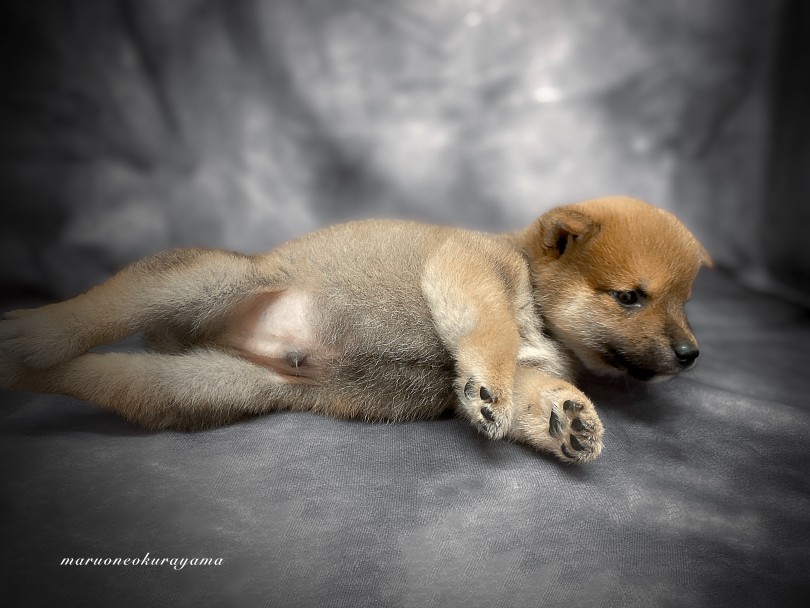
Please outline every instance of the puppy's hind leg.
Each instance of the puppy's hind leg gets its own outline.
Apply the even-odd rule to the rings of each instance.
[[[45,370],[36,370],[19,366],[10,369],[7,361],[2,365],[3,384],[8,388],[69,395],[90,402],[117,413],[131,422],[150,429],[173,428],[191,430],[226,424],[244,418],[279,409],[317,409],[318,386],[284,376],[218,349],[194,347],[181,354],[125,353],[85,354]]]
[[[4,358],[34,369],[44,369],[85,353],[94,346],[117,341],[140,331],[150,330],[183,336],[190,342],[225,313],[234,302],[256,288],[262,281],[251,257],[221,251],[194,249],[178,249],[159,253],[127,267],[103,284],[67,301],[35,309],[10,311],[0,323],[0,359]]]

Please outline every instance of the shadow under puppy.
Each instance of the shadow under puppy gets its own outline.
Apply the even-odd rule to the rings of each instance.
[[[595,372],[626,374],[642,380],[664,379],[692,366],[699,352],[683,310],[696,274],[709,260],[705,250],[673,215],[637,200],[614,196],[553,209],[522,232],[498,235],[398,221],[363,221],[330,227],[287,243],[266,254],[250,256],[215,250],[181,249],[162,252],[131,265],[101,285],[66,302],[7,313],[0,325],[0,385],[8,388],[66,394],[98,404],[148,428],[205,428],[280,409],[310,410],[333,416],[395,421],[434,417],[452,406],[488,437],[523,441],[568,463],[595,460],[602,448],[603,427],[590,400],[572,384],[573,367],[580,364]],[[150,352],[95,354],[88,350],[144,331]]]

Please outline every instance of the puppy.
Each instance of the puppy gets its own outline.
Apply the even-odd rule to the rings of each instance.
[[[683,310],[698,269],[710,262],[706,251],[673,215],[637,200],[615,196],[553,209],[522,232],[498,235],[398,221],[364,221],[331,227],[287,243],[264,255],[250,256],[216,250],[180,249],[159,253],[127,267],[104,284],[66,302],[7,313],[0,325],[0,385],[7,388],[66,394],[92,402],[147,428],[199,429],[281,409],[310,410],[333,416],[395,421],[431,418],[452,407],[488,437],[519,440],[569,463],[595,460],[602,449],[603,427],[591,401],[570,382],[577,365],[599,373],[626,374],[641,380],[667,379],[693,365],[699,351]],[[139,332],[145,333],[147,352],[96,354],[89,350]]]

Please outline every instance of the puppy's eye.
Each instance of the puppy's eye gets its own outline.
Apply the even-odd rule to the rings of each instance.
[[[637,290],[629,290],[627,291],[612,291],[611,294],[622,306],[629,307],[635,307],[641,305],[642,296]]]

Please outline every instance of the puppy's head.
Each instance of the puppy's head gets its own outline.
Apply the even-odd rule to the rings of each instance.
[[[621,197],[611,197],[558,208],[543,215],[526,233],[526,244],[530,255],[539,304],[550,332],[575,354],[588,369],[602,373],[624,373],[641,380],[666,379],[693,366],[698,354],[698,346],[685,315],[684,306],[690,295],[693,282],[701,265],[712,265],[707,252],[674,215],[638,200]]]

